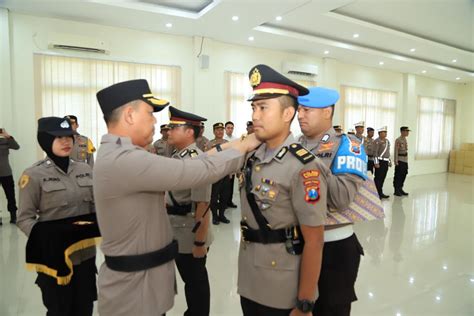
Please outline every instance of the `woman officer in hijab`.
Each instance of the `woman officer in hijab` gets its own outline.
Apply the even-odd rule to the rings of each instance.
[[[92,315],[93,311],[93,302],[97,299],[95,254],[96,254],[95,244],[77,242],[73,252],[59,252],[59,257],[64,258],[66,253],[70,264],[69,269],[74,273],[66,277],[59,276],[52,259],[58,253],[58,249],[51,250],[51,245],[60,245],[67,237],[69,243],[73,238],[67,234],[79,234],[77,226],[72,230],[68,230],[66,219],[88,214],[95,213],[92,189],[92,169],[85,163],[72,161],[69,157],[74,143],[74,132],[68,119],[56,117],[39,118],[37,139],[40,146],[46,154],[45,158],[24,171],[20,181],[19,207],[17,225],[29,238],[27,246],[26,256],[28,262],[29,252],[41,253],[37,256],[46,262],[36,262],[32,265],[38,273],[36,283],[41,290],[43,303],[47,309],[47,315],[79,315],[83,316]],[[90,224],[93,222],[86,222],[80,221],[73,224]],[[28,246],[30,243],[39,246],[35,247]],[[57,233],[61,224],[61,233]]]

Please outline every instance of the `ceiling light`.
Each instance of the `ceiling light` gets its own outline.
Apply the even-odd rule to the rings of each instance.
[[[410,51],[411,52],[415,52],[417,50],[415,48],[411,48]]]
[[[380,66],[384,65],[384,63],[382,60],[380,63],[379,61],[379,65],[382,65]]]
[[[282,20],[282,16],[278,16],[275,18],[277,21],[281,21]]]
[[[455,63],[458,61],[455,59],[453,59],[452,62]]]
[[[398,312],[397,311],[396,316],[401,316],[401,314],[402,313]]]
[[[166,25],[164,25],[168,28],[171,28],[173,26],[172,23],[166,23]]]
[[[456,77],[456,80],[460,80],[461,78],[460,77]]]
[[[371,292],[368,293],[369,297],[373,298],[374,294]]]
[[[412,277],[409,278],[409,283],[413,284],[414,282],[414,278]]]
[[[441,299],[441,297],[439,296],[437,296],[435,297],[437,301],[440,301]]]
[[[474,283],[474,278],[470,278],[470,282]]]
[[[355,33],[354,35],[353,33],[353,38],[359,38],[359,34]]]
[[[238,21],[239,19],[239,17],[237,16],[232,16],[232,20],[234,21]]]
[[[325,56],[326,55],[330,53],[327,49],[326,51],[324,51]]]
[[[423,75],[424,74],[428,72],[426,70],[422,70]]]
[[[448,269],[447,265],[443,265],[442,269],[443,267],[443,270],[447,270]]]
[[[249,42],[250,41],[254,41],[254,37],[253,36],[249,36],[251,37],[248,37]]]

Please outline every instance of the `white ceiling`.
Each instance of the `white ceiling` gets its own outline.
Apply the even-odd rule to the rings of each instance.
[[[136,1],[112,0],[78,0],[46,1],[24,0],[0,0],[0,6],[14,11],[36,15],[67,19],[186,36],[203,36],[224,42],[334,58],[340,61],[408,73],[412,73],[443,80],[458,82],[474,82],[474,0],[265,0],[142,0]],[[239,16],[239,21],[231,21],[233,15]],[[173,23],[173,28],[166,28],[165,23]],[[282,21],[276,21],[275,16],[282,16]],[[248,39],[249,35],[255,38],[251,43]],[[358,39],[352,36],[358,32]]]

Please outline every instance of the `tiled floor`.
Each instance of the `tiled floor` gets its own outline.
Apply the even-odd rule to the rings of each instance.
[[[352,315],[357,316],[375,315],[412,316],[438,315],[449,316],[474,315],[474,244],[473,240],[474,214],[474,177],[451,174],[435,174],[409,178],[406,187],[410,197],[392,197],[384,202],[386,210],[386,218],[382,221],[359,224],[354,227],[366,253],[361,263],[357,284],[358,302],[354,303]],[[40,292],[34,284],[35,274],[24,269],[24,250],[26,238],[15,226],[8,224],[8,218],[3,218],[4,225],[0,229],[0,315],[45,315],[41,301]],[[214,227],[216,239],[209,256],[208,267],[211,280],[212,302],[211,315],[241,315],[238,296],[236,292],[237,272],[237,252],[239,240],[239,209],[228,211],[233,223]],[[167,315],[182,315],[185,308],[182,285],[179,279],[179,292],[173,309]],[[390,179],[386,179],[386,193],[391,192]],[[103,260],[99,254],[98,264]],[[0,206],[4,207],[3,200]]]

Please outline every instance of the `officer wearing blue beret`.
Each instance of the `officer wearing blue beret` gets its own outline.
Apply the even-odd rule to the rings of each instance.
[[[345,210],[353,200],[360,186],[367,176],[367,159],[363,147],[357,139],[336,131],[332,124],[332,120],[336,104],[339,99],[338,91],[321,87],[311,87],[307,95],[299,97],[298,119],[303,135],[300,139],[301,143],[324,162],[328,169],[328,188],[327,205],[329,210]],[[354,288],[360,261],[363,250],[353,230],[353,224],[342,224],[344,225],[325,226],[325,230],[322,268],[318,285],[320,293],[313,310],[314,314],[319,316],[350,315],[351,302],[357,300]]]

